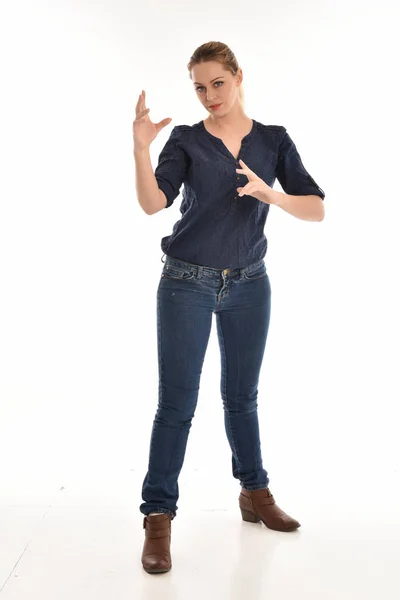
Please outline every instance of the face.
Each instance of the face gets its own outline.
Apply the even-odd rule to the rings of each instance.
[[[241,68],[235,76],[220,63],[215,61],[209,61],[194,66],[191,71],[191,76],[193,83],[194,90],[200,101],[209,113],[218,116],[222,114],[226,114],[235,104],[239,102],[238,89],[242,79],[242,73]],[[214,110],[209,106],[218,104],[222,104],[218,109]]]

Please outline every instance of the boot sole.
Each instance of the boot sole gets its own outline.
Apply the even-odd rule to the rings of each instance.
[[[150,574],[156,574],[168,572],[171,570],[171,567],[170,567],[166,569],[148,569],[145,567],[143,567],[146,572]]]
[[[295,530],[300,526],[294,526],[290,528],[284,530],[280,529],[277,529],[266,524],[264,520],[253,513],[244,509],[240,508],[242,516],[243,521],[254,523],[258,523],[261,521],[268,528],[273,530],[280,531],[290,532]]]

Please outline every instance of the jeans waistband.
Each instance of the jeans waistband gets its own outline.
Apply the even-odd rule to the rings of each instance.
[[[170,257],[164,254],[165,258],[163,262],[168,265],[184,268],[188,268],[195,272],[204,272],[208,273],[212,275],[220,276],[223,272],[226,274],[238,274],[242,275],[243,273],[248,271],[252,271],[265,263],[264,259],[260,259],[260,260],[245,267],[239,268],[215,268],[196,264]]]

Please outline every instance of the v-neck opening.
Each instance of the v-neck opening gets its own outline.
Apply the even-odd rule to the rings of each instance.
[[[248,134],[247,134],[242,138],[240,147],[239,152],[237,158],[234,157],[221,138],[210,133],[206,128],[203,119],[199,123],[205,133],[212,138],[218,141],[223,147],[226,153],[236,162],[238,162],[243,153],[246,146],[254,132],[256,127],[256,123],[255,119],[251,119],[253,123],[252,127]]]

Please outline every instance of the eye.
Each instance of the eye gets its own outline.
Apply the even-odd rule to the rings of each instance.
[[[203,86],[197,86],[199,87],[195,88],[196,92],[197,91],[201,89],[205,87]],[[219,83],[223,84],[225,82],[221,81],[218,81],[214,82],[214,84],[218,84]]]

